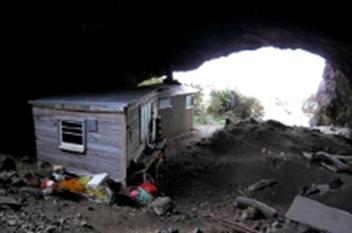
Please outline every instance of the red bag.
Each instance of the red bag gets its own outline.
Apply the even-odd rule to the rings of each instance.
[[[156,186],[154,184],[147,182],[146,182],[142,184],[141,183],[140,187],[147,192],[154,196],[156,196],[158,194],[158,190]]]

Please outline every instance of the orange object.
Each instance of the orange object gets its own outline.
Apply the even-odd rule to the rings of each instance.
[[[67,179],[69,180],[64,180],[59,182],[56,188],[57,191],[62,191],[79,192],[85,192],[85,187],[80,183],[78,179]]]

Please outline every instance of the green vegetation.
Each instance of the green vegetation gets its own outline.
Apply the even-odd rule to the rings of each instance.
[[[205,124],[209,124],[211,120],[209,114],[207,113],[207,109],[205,104],[204,101],[204,90],[202,86],[198,84],[192,84],[191,87],[198,90],[198,91],[194,96],[194,114],[195,118],[194,120],[196,124],[205,125]]]
[[[239,91],[231,90],[213,90],[210,94],[211,100],[210,98],[210,103],[207,109],[208,113],[212,115],[217,122],[223,122],[227,118],[231,119],[231,121],[235,121],[250,118],[261,119],[264,115],[264,108],[259,101],[255,98],[242,95]]]
[[[154,78],[147,80],[144,81],[138,84],[138,87],[147,86],[158,84],[164,83],[163,82],[163,77],[159,77],[161,78]]]
[[[200,125],[211,124],[223,124],[226,118],[232,119],[230,121],[235,121],[244,119],[249,118],[261,119],[264,114],[264,108],[258,100],[252,97],[248,97],[243,95],[238,91],[232,90],[215,90],[211,91],[209,103],[205,103],[204,98],[204,89],[199,85],[190,85],[194,88],[198,90],[198,92],[194,98],[195,112],[195,123]]]

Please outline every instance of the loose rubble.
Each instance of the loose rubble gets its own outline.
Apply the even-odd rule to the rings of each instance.
[[[326,135],[314,130],[286,126],[274,121],[262,122],[250,120],[243,122],[231,123],[209,138],[195,131],[169,141],[167,152],[170,158],[160,172],[161,176],[160,182],[156,184],[148,180],[125,187],[111,180],[108,175],[103,173],[80,176],[71,173],[63,167],[42,162],[34,163],[30,160],[0,155],[0,232],[17,233],[99,232],[110,233],[117,232],[178,233],[237,232],[267,233],[282,232],[318,232],[322,225],[307,226],[303,221],[297,222],[286,214],[294,202],[296,196],[301,195],[338,211],[352,212],[350,200],[352,177],[346,165],[350,167],[352,146],[342,136]]]

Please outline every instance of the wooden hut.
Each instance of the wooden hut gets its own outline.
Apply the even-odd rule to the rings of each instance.
[[[37,156],[39,160],[46,161],[51,163],[64,165],[69,170],[78,173],[108,173],[110,177],[119,182],[126,183],[127,169],[131,160],[137,160],[148,143],[152,143],[155,139],[155,126],[154,121],[158,113],[158,93],[152,89],[140,89],[142,90],[122,91],[109,93],[54,97],[38,99],[31,101],[35,130]]]
[[[163,136],[168,138],[173,137],[183,132],[193,129],[194,103],[194,95],[198,91],[195,89],[187,86],[181,85],[169,85],[163,84],[156,87],[159,93],[159,115],[161,118],[161,127]]]

